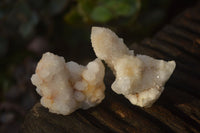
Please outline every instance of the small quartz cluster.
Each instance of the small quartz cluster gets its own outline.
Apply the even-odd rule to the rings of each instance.
[[[37,88],[36,90],[41,97],[41,104],[49,109],[49,111],[55,113],[60,114],[67,115],[79,108],[87,109],[98,104],[103,100],[105,96],[104,94],[105,86],[103,81],[105,68],[100,59],[95,59],[94,61],[90,62],[85,66],[80,65],[72,61],[66,63],[63,57],[58,56],[48,52],[42,55],[42,57],[38,64],[36,69],[36,73],[32,75],[31,81]]]
[[[112,89],[118,94],[123,94],[132,104],[137,105],[143,107],[150,107],[159,97],[164,89],[164,85],[174,71],[176,65],[174,61],[166,61],[154,59],[151,57],[144,55],[134,55],[134,51],[127,48],[122,39],[118,37],[115,33],[110,30],[106,28],[96,27],[92,27],[91,39],[93,48],[97,57],[105,61],[112,70],[116,77],[115,81],[112,85]]]

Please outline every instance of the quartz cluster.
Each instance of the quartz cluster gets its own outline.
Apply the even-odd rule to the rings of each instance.
[[[164,85],[174,71],[176,65],[174,61],[168,61],[158,60],[145,55],[135,55],[133,50],[129,50],[121,38],[120,38],[113,32],[107,28],[93,27],[91,35],[92,46],[98,58],[90,62],[85,66],[80,65],[72,61],[66,63],[64,58],[48,52],[43,55],[37,66],[35,74],[32,75],[31,81],[37,88],[36,90],[41,97],[41,104],[49,109],[50,112],[67,115],[80,108],[87,109],[100,103],[104,98],[105,85],[103,81],[105,73],[105,69],[101,60],[105,61],[111,69],[116,77],[114,82],[111,87],[113,91],[118,94],[122,94],[133,104],[142,107],[150,107],[159,97],[164,89]]]
[[[90,107],[94,106],[101,102],[105,98],[104,94],[105,86],[103,81],[105,68],[100,59],[95,59],[94,61],[90,62],[85,66],[80,65],[72,61],[66,63],[63,57],[58,56],[48,52],[42,55],[42,57],[38,64],[36,69],[36,73],[32,75],[31,81],[37,87],[36,91],[41,95],[41,103],[43,106],[48,108],[50,112],[60,114],[67,115],[79,108],[86,109]]]
[[[92,27],[91,39],[93,48],[97,57],[105,61],[112,70],[116,77],[114,82],[111,87],[117,94],[123,94],[132,104],[137,105],[143,107],[149,107],[157,100],[164,89],[164,85],[169,78],[173,72],[175,68],[175,61],[168,61],[158,60],[148,56],[144,55],[134,55],[134,50],[129,50],[125,44],[124,45],[123,39],[119,38],[115,33],[110,30],[106,28],[96,27]]]

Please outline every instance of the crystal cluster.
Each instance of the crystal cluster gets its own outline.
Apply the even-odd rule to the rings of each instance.
[[[105,61],[112,70],[116,77],[114,82],[111,87],[117,94],[123,94],[132,104],[137,105],[143,107],[149,107],[157,100],[164,89],[164,85],[169,78],[173,72],[175,68],[175,61],[168,61],[158,60],[148,56],[144,55],[134,55],[134,51],[127,48],[122,39],[118,37],[115,33],[110,30],[106,28],[97,27],[93,27],[91,36],[92,44],[94,50],[97,57]]]
[[[88,63],[87,66],[83,66],[71,61],[66,63],[63,57],[58,56],[48,52],[48,53],[43,54],[42,58],[39,62],[36,69],[36,73],[32,76],[31,80],[33,84],[37,87],[36,91],[41,95],[41,104],[49,109],[49,111],[54,113],[66,115],[71,113],[79,108],[86,109],[90,107],[94,106],[101,102],[105,98],[104,94],[105,86],[103,81],[105,70],[104,66],[101,61],[102,60],[96,59],[93,61]]]
[[[121,38],[120,38],[113,32],[107,28],[93,27],[92,30],[91,37],[92,45],[96,55],[98,58],[90,62],[85,66],[80,65],[72,61],[66,63],[63,57],[58,56],[48,52],[43,55],[37,66],[35,74],[33,74],[31,79],[33,84],[37,87],[36,91],[41,95],[41,104],[49,109],[50,112],[67,115],[80,108],[87,109],[100,103],[104,98],[105,85],[103,81],[105,72],[104,64],[100,60],[104,60],[112,70],[116,78],[111,87],[113,91],[118,94],[122,94],[133,104],[142,107],[150,107],[159,97],[164,89],[164,85],[174,71],[176,65],[174,61],[168,61],[158,60],[145,55],[135,55],[133,50],[129,50]]]

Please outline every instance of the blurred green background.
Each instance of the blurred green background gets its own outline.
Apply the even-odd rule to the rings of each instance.
[[[110,28],[117,33],[120,37],[124,38],[126,44],[129,45],[134,42],[139,42],[146,37],[150,37],[167,23],[180,12],[196,3],[196,0],[114,0],[34,0],[0,0],[0,67],[1,65],[0,74],[0,132],[10,132],[14,133],[19,131],[20,124],[22,123],[26,113],[34,104],[39,98],[35,91],[35,87],[31,84],[30,79],[31,75],[33,74],[38,61],[44,52],[49,51],[65,57],[66,61],[75,61],[81,64],[85,64],[89,61],[95,58],[91,45],[90,38],[90,31],[92,26],[101,26]]]

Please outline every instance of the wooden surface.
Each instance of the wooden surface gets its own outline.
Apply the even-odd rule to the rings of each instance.
[[[110,71],[106,75],[106,84],[107,88],[106,93],[106,97],[102,103],[95,107],[88,110],[79,110],[67,116],[58,115],[47,112],[49,111],[43,107],[38,102],[27,115],[21,129],[22,133],[66,133],[94,133],[113,132],[124,133],[129,132],[144,133],[148,132],[159,133],[168,132],[172,133],[177,132],[184,133],[193,132],[197,133],[200,132],[200,53],[200,4],[195,7],[187,10],[174,19],[171,24],[166,26],[151,39],[145,39],[141,44],[134,44],[130,47],[137,53],[149,55],[159,59],[172,60],[176,60],[177,66],[174,73],[166,85],[165,89],[158,101],[150,108],[141,108],[134,106],[126,99],[123,96],[115,94],[110,88],[114,78]]]

